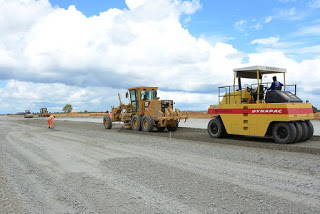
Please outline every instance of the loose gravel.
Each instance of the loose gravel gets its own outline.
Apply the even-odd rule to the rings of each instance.
[[[157,132],[147,133],[124,130],[119,126],[109,130],[104,129],[102,124],[83,122],[57,121],[55,129],[49,131],[45,118],[26,119],[18,117],[0,117],[1,166],[0,175],[0,213],[320,213],[320,170],[319,139],[315,138],[309,142],[286,145],[275,144],[272,139],[258,138],[247,138],[236,136],[225,139],[210,139],[205,130],[182,128],[173,133],[166,132]]]

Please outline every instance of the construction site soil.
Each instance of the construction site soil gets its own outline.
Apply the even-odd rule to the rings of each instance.
[[[180,128],[175,132],[155,132],[148,133],[122,129],[120,125],[114,125],[113,129],[107,131],[101,123],[66,121],[56,121],[56,126],[53,130],[47,129],[47,122],[45,118],[24,119],[23,117],[0,116],[1,163],[0,168],[0,212],[5,213],[320,213],[320,137],[316,136],[307,142],[285,145],[275,144],[271,138],[231,136],[224,139],[211,139],[205,129]]]

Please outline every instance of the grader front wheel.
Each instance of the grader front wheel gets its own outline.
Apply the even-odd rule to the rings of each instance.
[[[110,116],[109,115],[105,115],[103,119],[104,127],[107,129],[111,129],[112,127],[112,120]]]
[[[136,131],[141,131],[141,116],[139,115],[135,115],[134,117],[133,115],[132,122],[132,129]]]

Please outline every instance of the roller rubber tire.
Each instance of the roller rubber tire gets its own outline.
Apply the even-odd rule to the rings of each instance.
[[[303,133],[301,138],[300,141],[302,142],[306,140],[308,136],[308,127],[305,121],[301,121],[299,122],[302,126],[303,132],[301,133]]]
[[[308,120],[307,122],[306,120],[306,122],[308,129],[308,134],[306,138],[306,140],[310,140],[312,137],[314,133],[314,128],[312,123]]]
[[[302,132],[303,130],[301,124],[298,122],[294,122],[294,124],[296,128],[296,136],[294,140],[293,139],[293,143],[299,142],[302,137]]]
[[[153,119],[151,116],[147,115],[143,117],[142,120],[142,131],[146,132],[150,132],[152,131],[154,126]]]
[[[275,123],[272,130],[272,134],[273,138],[277,143],[282,144],[287,144],[293,142],[296,136],[296,130],[295,125],[291,122],[288,123],[284,122],[278,122],[280,123]]]
[[[105,115],[103,119],[103,122],[106,129],[111,129],[112,127],[112,120],[110,116],[109,115]]]
[[[134,115],[132,119],[132,123],[131,126],[132,124],[132,129],[136,131],[141,131],[141,121],[142,119],[140,115]]]
[[[210,120],[208,124],[207,130],[209,134],[212,138],[220,138],[225,136],[226,135],[226,131],[224,126],[220,118],[215,118],[211,120]]]

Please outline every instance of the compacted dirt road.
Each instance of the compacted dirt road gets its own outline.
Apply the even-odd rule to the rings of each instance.
[[[102,124],[83,122],[57,121],[55,130],[48,130],[46,122],[43,118],[28,119],[4,116],[0,118],[0,213],[320,213],[320,170],[319,139],[313,138],[310,142],[288,145],[277,145],[269,139],[231,137],[227,139],[210,139],[205,130],[182,128],[170,136],[168,132],[142,133],[116,128],[109,130],[104,129]]]

